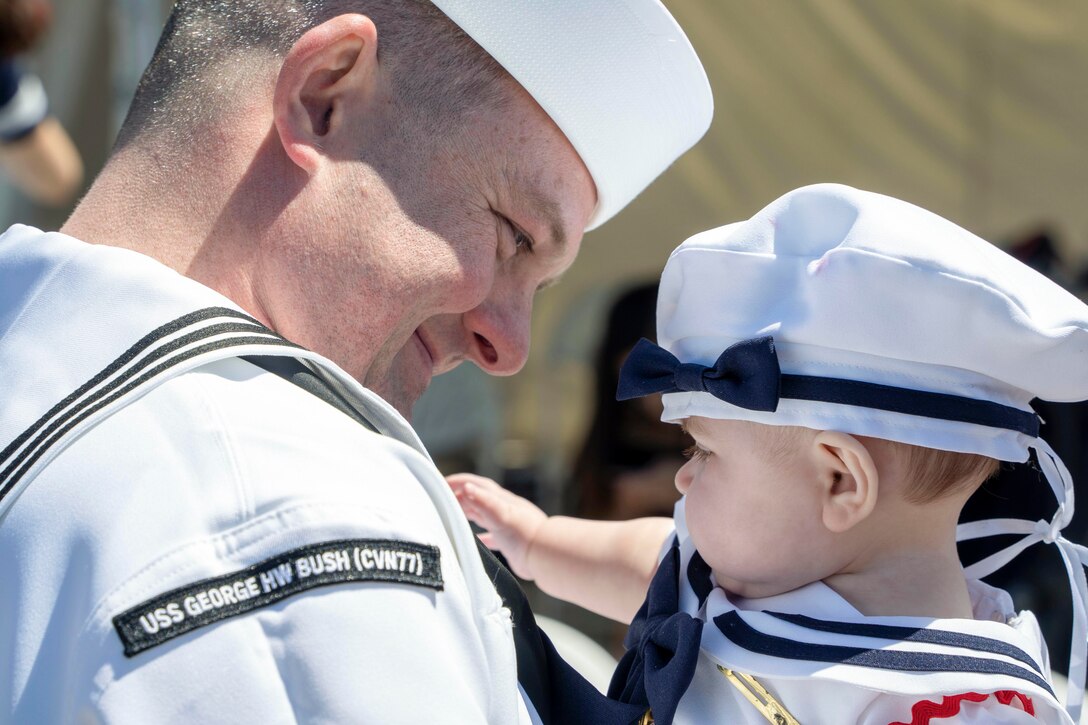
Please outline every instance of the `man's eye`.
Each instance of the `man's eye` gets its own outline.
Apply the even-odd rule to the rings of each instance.
[[[513,223],[506,217],[500,214],[499,216],[503,223],[507,228],[513,238],[515,249],[519,251],[523,251],[531,253],[534,249],[534,241],[530,236]]]
[[[702,448],[698,444],[694,444],[683,450],[683,455],[687,458],[699,461],[704,460],[710,455],[709,452]]]
[[[530,253],[534,250],[534,243],[531,237],[516,227],[512,226],[514,234],[515,247],[520,250],[524,250]]]

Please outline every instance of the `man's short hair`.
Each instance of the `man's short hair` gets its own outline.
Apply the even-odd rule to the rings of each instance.
[[[394,102],[415,111],[427,130],[438,131],[451,127],[471,109],[493,107],[504,100],[500,79],[510,78],[503,68],[428,0],[178,0],[167,22],[154,55],[139,84],[134,99],[117,139],[118,150],[139,138],[167,133],[174,141],[185,140],[186,134],[215,119],[219,110],[252,83],[267,82],[270,63],[280,60],[303,33],[324,21],[345,13],[361,13],[371,18],[378,30],[378,56],[390,69],[396,85]]]

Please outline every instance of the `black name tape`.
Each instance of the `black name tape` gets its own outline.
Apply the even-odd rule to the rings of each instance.
[[[201,627],[269,605],[312,588],[350,582],[390,582],[420,586],[441,591],[443,587],[439,550],[433,546],[401,541],[378,539],[350,539],[309,545],[292,550],[230,574],[202,580],[155,597],[114,617],[113,623],[124,646],[124,655],[130,657]]]

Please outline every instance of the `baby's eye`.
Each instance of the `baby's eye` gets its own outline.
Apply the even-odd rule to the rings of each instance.
[[[697,444],[693,444],[683,451],[683,455],[687,458],[699,461],[707,458],[710,454],[709,452],[702,448]]]

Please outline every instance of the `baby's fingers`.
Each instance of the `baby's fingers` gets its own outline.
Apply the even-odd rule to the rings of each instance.
[[[496,525],[506,525],[516,505],[520,498],[488,480],[493,486],[483,485],[475,481],[466,482],[464,489],[463,497],[469,501],[474,508],[491,521],[487,528],[492,528]]]
[[[503,506],[500,498],[496,493],[503,491],[496,483],[486,478],[469,474],[455,474],[446,478],[466,516],[475,523],[486,528],[493,528],[501,519]]]
[[[498,483],[486,477],[469,473],[457,473],[446,476],[447,482],[456,494],[464,489],[467,485],[472,484],[477,488],[490,489],[501,489]]]

